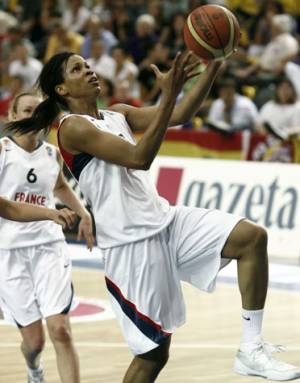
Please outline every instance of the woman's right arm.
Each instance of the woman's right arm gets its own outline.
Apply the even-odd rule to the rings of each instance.
[[[25,203],[21,203],[13,201],[0,197],[0,216],[3,218],[15,221],[27,222],[32,221],[51,220],[62,226],[71,228],[76,223],[77,217],[75,213],[70,210],[65,208],[60,210],[51,209],[32,205]]]
[[[133,145],[119,137],[109,133],[104,132],[98,129],[91,123],[82,117],[78,116],[71,116],[64,121],[60,129],[60,139],[61,143],[65,149],[73,154],[84,152],[103,160],[109,162],[129,168],[140,169],[145,170],[149,168],[157,153],[163,139],[173,110],[175,105],[176,98],[186,80],[190,75],[191,66],[190,61],[191,54],[184,55],[178,54],[173,62],[171,69],[166,73],[161,73],[156,66],[152,66],[160,85],[162,92],[161,100],[156,113],[148,128],[139,141],[137,145]]]

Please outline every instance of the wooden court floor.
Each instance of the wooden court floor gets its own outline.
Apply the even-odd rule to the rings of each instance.
[[[187,323],[173,335],[170,361],[156,381],[162,383],[191,383],[196,382],[219,383],[256,383],[264,380],[254,377],[243,377],[236,375],[232,372],[233,359],[238,344],[241,331],[240,320],[240,300],[236,285],[223,284],[219,283],[216,292],[212,294],[204,294],[189,286],[183,285],[187,308]],[[109,320],[86,323],[74,323],[72,327],[75,340],[79,354],[81,366],[81,381],[85,383],[117,383],[122,381],[122,377],[131,359],[131,355],[123,341],[121,333],[114,318]],[[287,345],[287,352],[280,354],[280,358],[294,364],[300,365],[300,292],[287,291],[271,289],[269,293],[264,324],[264,337],[270,342]],[[19,344],[20,336],[15,328],[6,325],[0,327],[0,383],[26,383],[25,365],[19,350]],[[76,295],[82,297],[108,299],[101,271],[74,268],[74,280]],[[43,357],[47,383],[59,383],[57,372],[54,351],[48,339]]]

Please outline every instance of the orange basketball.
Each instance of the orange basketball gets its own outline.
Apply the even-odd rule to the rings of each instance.
[[[184,39],[187,47],[197,55],[198,57],[209,60],[214,59],[220,59],[228,57],[238,45],[240,37],[240,26],[234,14],[224,7],[216,5],[206,5],[197,8],[190,13],[184,27]]]

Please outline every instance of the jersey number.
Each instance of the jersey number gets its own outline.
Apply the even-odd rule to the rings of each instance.
[[[35,183],[37,181],[37,177],[35,173],[34,172],[34,168],[31,168],[28,173],[26,179],[27,177],[27,181],[30,183]]]

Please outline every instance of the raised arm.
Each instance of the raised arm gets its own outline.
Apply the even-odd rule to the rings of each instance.
[[[202,103],[206,97],[215,79],[219,69],[222,64],[220,61],[216,62],[212,60],[208,65],[205,71],[199,75],[199,79],[191,89],[174,108],[173,112],[169,121],[169,126],[173,126],[185,123],[198,111]],[[137,108],[122,104],[116,104],[110,108],[124,114],[130,126],[133,131],[146,131],[157,112],[158,106],[154,106]]]
[[[177,95],[181,90],[184,83],[190,74],[190,54],[186,55],[178,54],[175,59],[170,70],[166,73],[161,73],[157,67],[153,65],[153,69],[156,75],[162,91],[161,100],[149,124],[148,128],[138,143],[134,145],[112,134],[101,131],[88,121],[80,116],[72,116],[65,120],[60,129],[60,141],[64,148],[74,154],[84,152],[101,159],[113,163],[129,168],[142,169],[148,169],[156,155],[163,139],[174,107]]]

